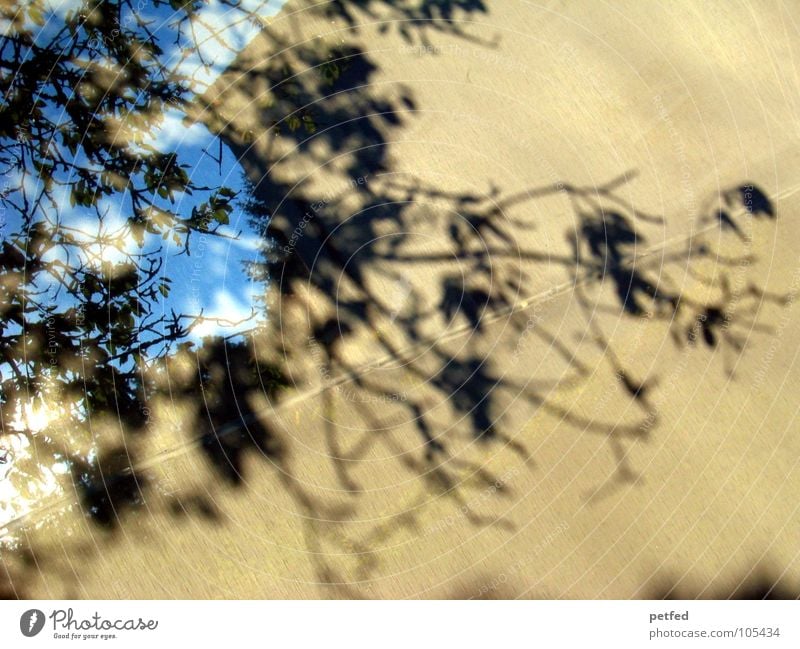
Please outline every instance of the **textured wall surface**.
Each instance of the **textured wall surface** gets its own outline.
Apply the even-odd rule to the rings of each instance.
[[[800,11],[790,3],[528,2],[501,0],[419,15],[402,3],[372,2],[344,13],[331,4],[287,3],[209,91],[195,116],[230,144],[255,187],[263,226],[275,241],[267,327],[250,338],[257,355],[283,363],[292,385],[270,402],[256,383],[223,395],[246,421],[218,422],[202,442],[221,453],[198,453],[199,420],[186,395],[152,405],[156,434],[143,441],[141,474],[153,485],[113,532],[95,527],[68,495],[20,520],[12,532],[30,548],[7,565],[28,567],[25,594],[40,597],[144,598],[503,597],[632,598],[672,594],[713,597],[758,580],[795,584],[800,578],[800,432],[796,419],[800,372],[797,360],[800,216]],[[218,467],[235,455],[238,479],[225,482]]]

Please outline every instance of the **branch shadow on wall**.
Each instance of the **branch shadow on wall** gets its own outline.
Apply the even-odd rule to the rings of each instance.
[[[566,430],[601,436],[610,447],[609,479],[585,496],[593,502],[643,478],[629,458],[629,446],[654,436],[661,413],[653,405],[659,376],[638,377],[621,357],[596,314],[605,310],[615,318],[660,322],[677,346],[727,347],[734,355],[744,351],[741,329],[769,334],[769,326],[756,319],[763,301],[786,301],[749,281],[745,288],[726,278],[726,271],[750,263],[747,254],[727,258],[709,244],[688,241],[680,250],[663,250],[655,265],[638,255],[642,246],[661,226],[663,217],[642,212],[624,199],[620,189],[636,175],[628,173],[599,187],[557,183],[515,194],[449,190],[409,175],[392,173],[391,136],[413,119],[416,101],[408,87],[371,88],[379,67],[357,41],[328,47],[265,31],[263,37],[276,55],[254,66],[230,68],[238,88],[260,107],[261,133],[253,133],[203,107],[201,118],[224,139],[249,173],[251,228],[263,237],[261,257],[242,272],[280,296],[281,309],[298,309],[304,316],[291,322],[265,306],[265,326],[240,340],[210,339],[139,369],[138,399],[127,410],[139,413],[158,393],[193,406],[193,423],[184,439],[206,458],[211,474],[205,494],[192,493],[167,500],[173,516],[197,516],[210,525],[225,525],[226,513],[215,508],[215,489],[239,489],[246,498],[248,457],[262,458],[295,502],[315,573],[326,595],[359,596],[352,583],[371,580],[379,566],[379,547],[399,531],[421,532],[424,507],[434,501],[449,502],[470,525],[514,531],[514,521],[475,499],[489,489],[498,498],[513,498],[513,488],[482,459],[501,448],[530,472],[538,465],[524,432],[503,424],[508,403],[559,419]],[[554,397],[562,384],[577,385],[596,374],[595,362],[568,337],[530,319],[538,268],[558,268],[576,296],[590,340],[607,371],[607,384],[638,407],[636,418],[621,422],[577,414]],[[85,514],[113,540],[131,510],[143,507],[155,486],[132,443],[106,447],[89,462],[73,458],[69,470]],[[293,438],[247,397],[259,394],[276,410],[311,381],[326,412],[347,406],[347,438],[333,420],[323,425],[329,460],[347,502],[332,504],[307,486],[294,461]],[[369,489],[358,463],[380,447],[418,481],[421,500],[354,536],[347,524],[358,517],[360,495]],[[761,188],[747,181],[725,191],[708,215],[709,223],[745,240],[749,219],[776,219],[776,210]],[[525,376],[523,363],[509,372],[495,346],[499,322],[505,343],[530,336],[548,349],[559,372],[553,377]],[[525,215],[537,201],[558,196],[570,206],[566,245],[552,251],[527,234],[539,226]],[[452,16],[486,10],[480,2],[432,3],[400,27],[409,35],[427,29],[467,37]],[[340,180],[340,190],[320,196],[318,187],[285,173],[297,159]],[[12,592],[42,565],[34,549],[23,547],[6,567]],[[720,288],[711,302],[687,293],[665,269],[688,262],[698,284]],[[331,544],[354,559],[356,567],[347,577],[324,550]],[[350,3],[327,3],[325,9],[355,23]],[[126,430],[124,442],[145,432],[144,420]],[[433,246],[416,246],[420,233],[436,240]],[[369,13],[384,3],[366,3],[357,10]],[[713,263],[711,277],[692,266]],[[107,403],[106,411],[120,419],[115,403]],[[63,441],[54,436],[51,447],[60,449]],[[414,430],[414,439],[396,432]]]

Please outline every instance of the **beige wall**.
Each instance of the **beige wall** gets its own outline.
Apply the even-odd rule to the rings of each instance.
[[[323,136],[301,151],[264,128],[266,118],[283,119],[262,76],[275,42],[266,36],[253,43],[209,94],[210,110],[197,114],[234,145],[254,183],[269,173],[292,191],[281,198],[335,196],[324,218],[332,239],[322,246],[308,233],[302,243],[322,249],[311,276],[329,278],[335,291],[327,292],[296,277],[295,296],[271,295],[271,329],[257,344],[292,351],[286,363],[296,386],[276,407],[247,394],[289,451],[280,463],[249,455],[241,488],[223,487],[185,435],[193,422],[145,441],[146,471],[158,486],[113,536],[96,529],[65,505],[27,519],[17,532],[47,559],[24,586],[34,596],[127,597],[648,597],[678,583],[686,594],[729,592],[752,572],[798,580],[800,453],[795,401],[798,393],[797,258],[800,207],[797,12],[789,3],[527,3],[501,0],[462,20],[460,35],[431,29],[408,44],[394,23],[381,32],[380,18],[358,13],[358,32],[291,3],[268,29],[291,45],[311,39],[360,45],[375,66],[365,96],[395,106],[410,94],[416,110],[404,110],[400,124],[379,123],[387,168],[371,171],[364,188],[350,188],[352,152],[328,150]],[[608,278],[591,277],[571,261],[571,243],[587,201],[629,215],[640,237],[626,262],[691,304],[727,303],[732,323],[716,347],[684,344],[693,318],[689,306],[673,317],[637,317],[623,311]],[[495,440],[475,440],[475,422],[439,382],[447,359],[479,359]],[[757,183],[777,206],[777,221],[735,214],[752,239],[747,243],[703,220],[718,204],[718,193],[746,181]],[[462,315],[448,322],[439,305],[442,280],[452,275],[489,292],[511,278],[521,278],[519,288],[503,288],[506,304],[489,304],[476,331]],[[504,234],[482,229],[475,241],[492,270],[481,275],[454,247],[448,228],[467,212],[493,217]],[[370,307],[328,360],[308,338],[348,300],[366,300]],[[410,186],[414,203],[393,222],[358,215],[371,199],[403,201]],[[352,257],[364,278],[361,284],[341,271],[332,249],[350,253],[354,247],[372,254]],[[432,434],[447,450],[426,463],[419,413]],[[356,116],[368,109],[345,96],[322,99]],[[631,178],[608,197],[590,192],[627,172]],[[535,192],[559,182],[589,189],[577,203],[574,192]],[[643,399],[626,392],[618,372],[649,387]],[[205,516],[192,504],[199,493],[214,503]],[[173,498],[186,502],[187,515],[174,515]],[[660,223],[636,219],[635,212],[662,216]],[[164,403],[163,410],[179,417],[181,403]],[[474,203],[458,204],[452,196],[476,194]],[[413,315],[415,337],[402,322]],[[325,388],[325,373],[342,382]],[[369,236],[352,223],[369,222]]]

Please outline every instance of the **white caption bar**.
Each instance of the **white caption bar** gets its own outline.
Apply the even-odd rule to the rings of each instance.
[[[567,646],[615,647],[708,646],[800,647],[800,603],[796,601],[761,602],[733,601],[398,601],[214,602],[198,601],[12,601],[0,603],[0,630],[6,647],[81,646],[137,647],[200,642],[203,646],[350,649],[384,649],[416,647],[503,648],[529,648]]]

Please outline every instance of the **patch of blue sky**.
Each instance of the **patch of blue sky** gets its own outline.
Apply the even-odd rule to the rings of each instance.
[[[242,208],[240,199],[231,215],[230,224],[220,230],[220,236],[201,233],[192,233],[188,250],[169,239],[162,242],[164,256],[162,274],[172,280],[170,293],[157,307],[165,314],[172,312],[196,315],[201,313],[207,320],[191,332],[190,339],[196,342],[209,335],[227,336],[255,327],[261,306],[259,300],[266,288],[262,283],[253,281],[246,271],[246,264],[257,260],[260,242],[248,225],[248,216]],[[199,185],[213,187],[226,186],[238,192],[245,189],[242,172],[237,160],[226,147],[219,148],[219,143],[210,134],[188,142],[174,141],[170,148],[178,152],[179,158],[197,161],[188,172],[193,182]],[[179,206],[181,212],[191,210],[191,205]],[[191,201],[193,197],[183,196],[181,202]]]
[[[178,62],[178,71],[192,79],[201,86],[210,86],[261,29],[260,20],[273,16],[281,9],[285,0],[242,0],[233,8],[215,0],[208,0],[195,15],[192,21],[183,24],[181,34],[184,43],[190,43],[194,45],[187,50],[179,45],[173,45],[171,52],[172,60]],[[188,56],[184,56],[187,51],[192,53]]]
[[[163,257],[162,273],[172,280],[170,293],[151,308],[162,313],[202,314],[207,319],[192,331],[190,339],[197,342],[210,335],[230,336],[255,326],[265,286],[251,280],[245,270],[246,263],[257,260],[261,241],[249,228],[246,215],[237,203],[229,225],[222,229],[223,237],[193,234],[190,253],[173,243],[171,238],[147,237],[142,250],[132,239],[124,242],[98,243],[93,251],[102,260],[116,262],[124,260],[127,255],[158,249]],[[283,0],[242,0],[234,9],[214,0],[202,3],[190,22],[178,23],[178,16],[167,4],[157,7],[145,0],[132,0],[132,7],[139,17],[145,19],[164,52],[162,62],[193,81],[189,92],[199,94],[211,85],[259,31],[259,20],[275,15],[283,5]],[[168,106],[158,127],[143,139],[143,143],[164,152],[177,151],[179,162],[188,164],[187,173],[196,184],[213,190],[224,185],[238,192],[245,189],[242,169],[233,154],[201,124],[189,123],[175,106]],[[125,192],[102,198],[99,204],[102,220],[91,210],[70,204],[68,191],[62,191],[55,199],[58,223],[83,233],[88,240],[122,227],[131,211],[130,196]],[[45,24],[37,27],[37,42],[47,42],[63,25],[63,17],[81,6],[80,0],[48,0]],[[187,214],[208,196],[205,192],[175,196],[178,212]],[[132,28],[136,25],[131,14],[121,16],[123,26]],[[33,196],[38,188],[27,186],[28,193]],[[63,114],[54,121],[67,118]]]
[[[230,226],[224,229],[225,239],[202,234],[202,246],[194,242],[188,254],[167,241],[165,247],[164,274],[173,280],[170,294],[159,306],[165,314],[171,311],[195,314],[202,312],[207,319],[192,331],[190,338],[197,342],[210,335],[229,336],[255,326],[265,287],[251,279],[245,271],[246,263],[257,260],[260,242],[248,225],[246,216],[239,205],[231,216]],[[214,0],[208,0],[194,15],[193,20],[182,23],[179,43],[175,43],[175,26],[165,31],[172,43],[162,43],[168,63],[175,66],[178,73],[193,80],[192,92],[199,94],[210,86],[260,30],[257,20],[277,15],[285,0],[242,0],[235,9]],[[179,160],[195,161],[187,172],[196,184],[209,187],[227,186],[236,191],[244,190],[243,171],[232,153],[200,124],[187,124],[179,111],[171,107],[165,114],[163,122],[150,143],[158,149],[177,151]],[[160,23],[167,27],[170,16]],[[182,200],[192,200],[187,195]]]
[[[151,308],[162,313],[201,313],[210,318],[221,318],[229,323],[207,320],[192,331],[190,338],[197,343],[207,336],[230,336],[253,327],[257,322],[248,316],[262,307],[258,300],[266,288],[248,277],[243,264],[256,259],[263,240],[248,228],[246,213],[237,207],[223,238],[193,234],[192,254],[187,254],[169,238],[146,237],[144,251],[131,239],[117,243],[112,233],[124,228],[131,211],[130,198],[125,192],[100,199],[100,218],[94,210],[71,205],[69,186],[53,193],[55,208],[46,214],[65,227],[73,228],[77,237],[96,242],[99,259],[114,262],[124,261],[126,255],[156,250],[163,256],[162,273],[172,280],[172,291]],[[175,30],[168,25],[175,18],[166,6],[157,9],[144,0],[131,0],[136,10],[144,12],[157,28],[166,57],[171,57],[181,73],[196,81],[190,91],[200,94],[210,85],[260,30],[254,20],[242,20],[241,12],[229,10],[215,0],[205,3],[196,14],[196,30],[183,27],[183,47],[195,45],[199,52],[185,58],[180,45],[174,43]],[[233,155],[201,125],[184,123],[183,116],[173,107],[166,112],[160,126],[146,143],[165,151],[177,150],[179,161],[190,162],[187,172],[197,184],[213,188],[227,186],[237,191],[244,188],[242,169]],[[36,475],[26,475],[23,481],[1,479],[0,502],[10,504],[0,507],[0,542],[5,541],[4,524],[33,510],[44,498],[62,492],[56,476],[70,469],[57,455],[51,466],[39,460]],[[7,434],[3,447],[6,471],[17,471],[30,452],[27,434],[11,434],[11,430],[43,431],[57,409],[32,401],[19,404],[20,412]],[[46,43],[63,25],[64,15],[82,5],[81,0],[47,0],[44,25],[28,24],[37,33],[36,43]],[[242,0],[239,6],[264,19],[279,12],[283,0]],[[0,234],[19,232],[19,219],[15,225],[11,209],[0,213]],[[174,197],[187,212],[206,197],[199,195]],[[1,192],[23,183],[16,170],[8,170]],[[42,189],[30,175],[24,179],[24,194],[35,197]],[[49,254],[64,261],[67,250],[54,246]],[[0,32],[6,33],[11,22],[0,19]],[[109,233],[109,244],[96,240],[103,232]],[[7,197],[20,206],[20,195]],[[0,375],[4,376],[9,369],[0,364]],[[54,301],[68,299],[57,295],[53,286]],[[94,449],[86,459],[92,462]],[[24,483],[24,492],[16,489]]]

